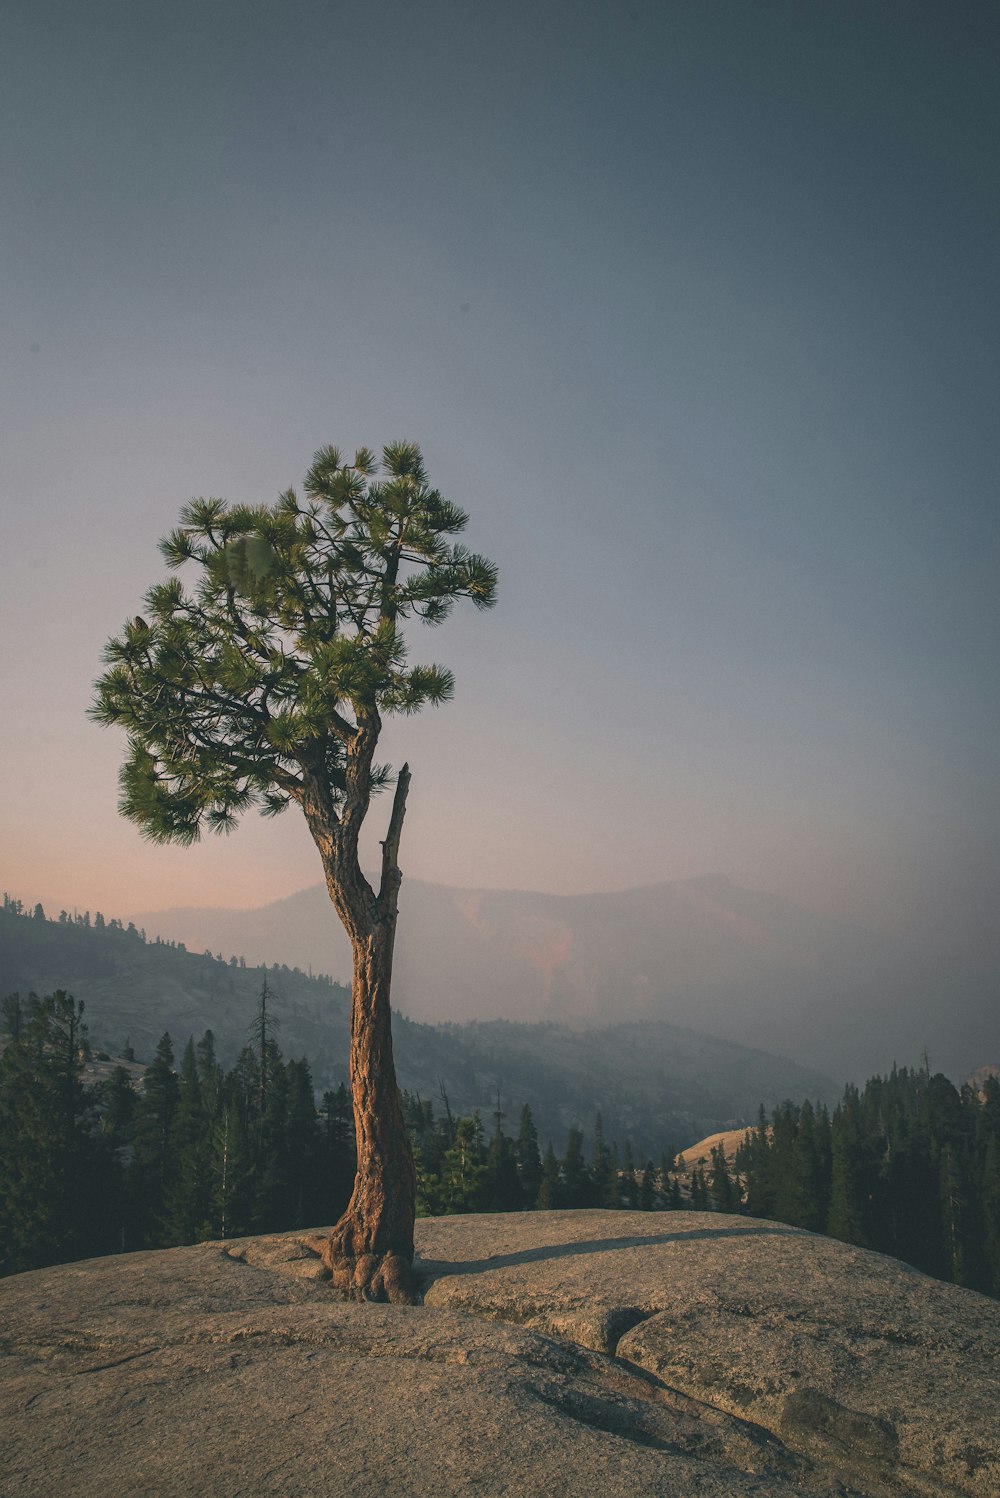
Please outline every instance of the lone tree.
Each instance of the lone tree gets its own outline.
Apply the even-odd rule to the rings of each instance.
[[[381,466],[365,447],[348,463],[334,446],[319,449],[305,480],[305,499],[288,490],[273,506],[249,507],[200,498],[183,507],[180,526],[159,544],[170,568],[193,564],[200,574],[191,593],[175,578],[155,585],[145,596],[146,617],[135,616],[107,646],[92,713],[97,722],[125,727],[130,747],[120,773],[120,809],[151,841],[192,843],[204,828],[226,833],[251,806],[275,816],[293,802],[300,806],[320,855],[330,897],[352,941],[353,963],[350,1064],[358,1160],[354,1194],[322,1250],[335,1285],[356,1299],[410,1300],[415,1206],[414,1169],[399,1102],[391,1044],[390,987],[400,874],[397,860],[410,776],[406,764],[397,773],[377,892],[361,872],[358,840],[373,794],[391,782],[392,768],[374,761],[384,715],[444,702],[453,694],[453,676],[440,666],[408,666],[401,625],[410,616],[436,625],[462,597],[485,609],[495,601],[496,567],[453,540],[469,517],[429,485],[419,447],[401,441],[383,448]]]

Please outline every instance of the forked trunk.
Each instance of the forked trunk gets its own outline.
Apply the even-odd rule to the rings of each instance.
[[[353,1299],[411,1303],[415,1180],[414,1163],[402,1115],[393,1059],[389,999],[396,910],[388,920],[378,922],[366,936],[354,937],[350,1065],[357,1152],[357,1174],[350,1202],[321,1251],[335,1285]]]
[[[357,1171],[353,1192],[345,1212],[326,1240],[312,1240],[330,1271],[334,1285],[352,1299],[413,1303],[412,1266],[416,1187],[414,1163],[402,1115],[392,1051],[390,989],[401,872],[397,860],[410,776],[407,764],[400,767],[386,839],[382,842],[382,872],[377,896],[362,873],[357,855],[357,838],[369,801],[372,752],[378,736],[379,719],[372,709],[365,732],[348,752],[345,801],[338,817],[327,788],[314,776],[302,804],[308,824],[321,856],[330,897],[351,940],[353,956],[350,1071],[357,1150]]]

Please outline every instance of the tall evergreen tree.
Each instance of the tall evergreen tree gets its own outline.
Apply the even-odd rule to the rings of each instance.
[[[113,1153],[92,1123],[91,1109],[80,1078],[87,1040],[82,1005],[62,990],[41,999],[32,994],[25,1005],[9,1006],[5,1015],[13,1027],[0,1060],[0,1272],[5,1273],[114,1250],[117,1214],[118,1176]]]
[[[537,1200],[538,1210],[556,1210],[564,1207],[565,1197],[559,1164],[553,1145],[549,1141],[542,1165],[542,1173]]]
[[[449,1213],[466,1213],[481,1210],[487,1186],[488,1173],[483,1144],[482,1120],[476,1115],[459,1119],[455,1132],[455,1141],[444,1157],[442,1182],[445,1210]]]
[[[638,1206],[638,1183],[636,1177],[635,1164],[630,1139],[626,1137],[622,1158],[622,1166],[620,1174],[622,1206],[630,1210],[635,1210]]]
[[[539,1151],[538,1137],[530,1107],[526,1102],[522,1109],[518,1136],[515,1146],[515,1155],[523,1202],[528,1209],[533,1208],[536,1204],[542,1177],[542,1163]]]
[[[583,1151],[583,1132],[574,1126],[568,1131],[566,1151],[562,1163],[562,1175],[565,1206],[569,1208],[579,1208],[590,1204],[592,1186]]]
[[[723,1146],[720,1142],[711,1148],[711,1168],[708,1188],[711,1201],[717,1211],[728,1213],[738,1210],[738,1202]]]
[[[121,810],[154,840],[192,842],[204,827],[227,832],[251,805],[275,815],[293,801],[301,808],[318,851],[332,902],[350,937],[354,957],[351,1031],[351,1069],[358,1167],[353,1197],[324,1250],[336,1284],[357,1297],[409,1301],[415,1205],[414,1167],[401,1111],[392,1056],[389,997],[400,880],[398,855],[410,775],[406,765],[399,772],[385,840],[379,889],[373,889],[360,868],[359,839],[373,793],[389,782],[390,770],[374,762],[384,715],[445,701],[453,689],[451,674],[438,666],[406,667],[403,623],[411,616],[436,624],[464,597],[483,609],[494,601],[497,574],[491,564],[453,541],[468,517],[429,486],[419,447],[401,441],[383,448],[381,470],[370,450],[361,448],[350,463],[332,446],[317,452],[305,481],[305,501],[289,490],[271,507],[229,506],[217,499],[191,501],[182,512],[181,525],[160,544],[168,566],[194,565],[200,578],[192,594],[175,577],[146,594],[147,619],[137,615],[107,647],[93,712],[99,722],[125,727],[130,751],[122,772]]]
[[[595,1114],[591,1166],[594,1204],[598,1206],[611,1206],[618,1198],[617,1180],[612,1190],[611,1152],[605,1140],[602,1113],[599,1111]]]
[[[238,1100],[233,1089],[227,1085],[221,1096],[220,1104],[209,1142],[209,1209],[208,1230],[209,1236],[224,1239],[246,1235],[254,1228],[255,1218],[254,1163]]]
[[[487,1198],[489,1209],[493,1211],[506,1212],[519,1210],[524,1203],[514,1146],[502,1129],[503,1114],[500,1104],[500,1095],[498,1089],[494,1120],[495,1124],[486,1158],[487,1177],[488,1181]]]
[[[842,1102],[833,1115],[831,1135],[831,1195],[826,1231],[833,1237],[862,1246],[868,1246],[870,1229],[870,1204],[872,1197],[872,1167],[862,1128],[860,1100],[856,1088],[848,1087]]]
[[[172,1151],[172,1131],[178,1096],[178,1080],[175,1071],[171,1037],[166,1031],[158,1043],[154,1060],[144,1073],[142,1093],[136,1110],[133,1133],[134,1151],[129,1170],[129,1190],[133,1205],[138,1242],[128,1246],[158,1246],[161,1241],[163,1219],[169,1192],[175,1176],[175,1163]]]
[[[171,1159],[169,1181],[165,1188],[162,1221],[163,1238],[167,1243],[189,1244],[198,1240],[210,1215],[210,1127],[213,1121],[204,1104],[201,1080],[192,1036],[188,1041],[183,1053],[177,1085],[176,1103],[169,1129],[169,1150]]]

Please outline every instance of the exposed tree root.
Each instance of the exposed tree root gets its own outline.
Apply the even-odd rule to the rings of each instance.
[[[351,1218],[344,1218],[321,1243],[320,1255],[324,1264],[330,1272],[332,1286],[348,1299],[360,1302],[373,1302],[397,1304],[415,1304],[417,1299],[413,1283],[412,1260],[400,1253],[390,1250],[383,1253],[355,1251],[358,1235]]]

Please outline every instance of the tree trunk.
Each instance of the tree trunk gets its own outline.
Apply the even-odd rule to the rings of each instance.
[[[347,811],[339,822],[339,839],[331,830],[334,820],[324,806],[308,800],[305,808],[309,826],[322,856],[331,898],[350,937],[353,955],[350,1074],[357,1149],[357,1171],[352,1195],[344,1214],[319,1249],[335,1286],[352,1299],[413,1303],[412,1268],[416,1186],[413,1158],[402,1114],[392,1051],[390,993],[400,874],[397,859],[410,775],[405,763],[399,772],[387,836],[382,845],[382,876],[377,897],[360,871],[356,850],[357,815],[349,838]],[[366,788],[370,751],[355,779]],[[363,815],[368,790],[356,797]]]
[[[412,1303],[413,1226],[415,1213],[415,1175],[412,1155],[403,1119],[392,1053],[389,999],[395,919],[376,925],[368,936],[354,941],[350,1068],[357,1151],[357,1173],[349,1206],[323,1246],[322,1255],[335,1285],[353,1299]]]

